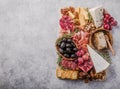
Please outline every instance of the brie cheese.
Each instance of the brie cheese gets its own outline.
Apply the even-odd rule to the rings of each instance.
[[[109,67],[107,66],[111,65],[102,57],[96,52],[88,45],[87,46],[88,50],[92,61],[94,65],[94,67],[96,71],[96,73],[102,72],[103,71]]]

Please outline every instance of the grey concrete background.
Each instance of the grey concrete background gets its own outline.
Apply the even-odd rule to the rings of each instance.
[[[120,0],[0,0],[0,89],[119,89],[120,87],[120,54],[119,56],[120,50],[120,27],[119,29],[120,23],[120,10],[119,12],[120,6]],[[103,5],[111,14],[118,22],[118,27],[115,27],[111,32],[113,33],[114,41],[114,47],[116,52],[116,56],[112,57],[112,64],[109,69],[107,77],[107,80],[103,82],[91,82],[87,84],[85,84],[81,81],[60,80],[56,78],[55,72],[56,66],[57,57],[56,52],[54,45],[56,39],[58,35],[59,25],[58,23],[60,15],[59,11],[61,7],[72,6],[93,7],[98,5]]]

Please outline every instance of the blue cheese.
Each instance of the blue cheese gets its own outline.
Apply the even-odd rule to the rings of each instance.
[[[97,28],[101,26],[103,23],[103,8],[100,6],[97,7],[89,9],[89,11],[94,21],[94,23]]]

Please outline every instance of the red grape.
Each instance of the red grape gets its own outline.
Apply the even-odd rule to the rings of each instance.
[[[104,19],[104,23],[109,23],[109,19],[104,18],[103,21]]]
[[[108,30],[111,30],[111,26],[108,24],[104,24],[104,28]]]
[[[83,55],[86,53],[82,50],[80,50],[82,56]]]
[[[110,22],[114,21],[114,18],[112,16],[110,19]]]
[[[116,26],[117,25],[117,21],[113,21],[110,23],[112,26]]]
[[[82,64],[84,61],[82,60],[84,59],[80,57],[79,59],[78,57],[78,64]]]
[[[107,19],[110,19],[111,18],[110,14],[106,13],[105,13],[104,17]]]
[[[82,56],[81,52],[79,51],[77,51],[76,55],[80,57],[81,56]]]
[[[85,54],[85,55],[82,56],[83,60],[87,61],[88,59],[89,61],[89,56]]]

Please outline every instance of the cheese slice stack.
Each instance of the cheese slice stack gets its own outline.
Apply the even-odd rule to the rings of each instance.
[[[88,14],[88,12],[86,8],[81,8],[83,7],[79,8],[79,7],[74,10],[77,12],[78,12],[80,24],[81,26],[85,26],[89,19]]]
[[[94,23],[97,28],[101,26],[103,22],[103,8],[100,6],[97,7],[89,9],[89,11],[94,21]]]
[[[96,73],[102,72],[103,71],[109,67],[107,66],[111,65],[104,59],[102,58],[104,57],[102,57],[96,52],[88,45],[87,46],[88,50],[92,61],[94,65],[94,67],[96,71]]]

